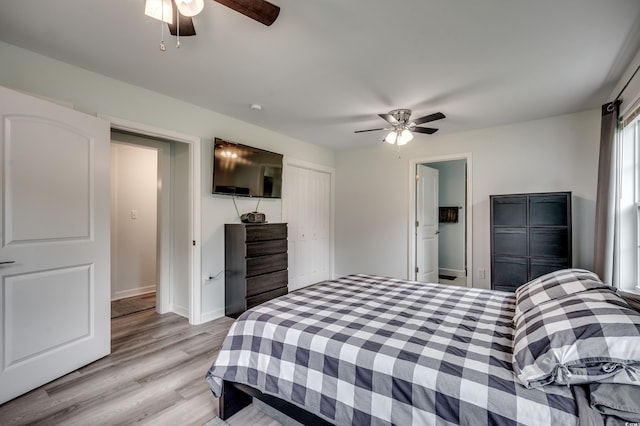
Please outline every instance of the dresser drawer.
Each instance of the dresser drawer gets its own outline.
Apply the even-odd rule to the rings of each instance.
[[[246,296],[249,297],[253,296],[282,287],[286,287],[288,283],[288,270],[282,270],[275,272],[256,276],[246,279]]]
[[[262,241],[282,239],[287,239],[287,224],[261,224],[259,225],[248,225],[245,229],[245,241],[248,242]]]
[[[287,251],[287,239],[282,239],[280,240],[272,240],[256,242],[246,243],[246,257],[253,257],[269,255],[273,254],[286,253]]]
[[[492,267],[492,281],[495,288],[499,286],[515,286],[514,288],[526,282],[527,282],[528,270],[528,258],[522,257],[494,256]]]
[[[280,296],[284,295],[288,293],[287,287],[283,287],[278,289],[264,293],[258,295],[253,297],[246,298],[247,309],[249,309],[267,301]]]
[[[527,232],[526,228],[494,228],[494,254],[497,255],[523,256],[527,256]]]
[[[281,270],[286,269],[287,267],[288,258],[287,253],[280,253],[282,254],[277,254],[246,259],[246,275],[247,277],[264,274]]]

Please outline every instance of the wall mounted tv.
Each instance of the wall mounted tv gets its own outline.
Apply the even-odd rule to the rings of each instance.
[[[281,198],[283,155],[225,140],[215,137],[214,148],[213,183],[212,190],[213,194],[222,194],[252,197],[273,198]]]

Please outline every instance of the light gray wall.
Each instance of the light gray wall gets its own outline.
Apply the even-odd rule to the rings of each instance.
[[[214,136],[280,153],[288,157],[330,167],[335,166],[335,153],[331,150],[283,135],[137,86],[132,85],[43,56],[0,41],[0,85],[30,93],[72,106],[79,111],[94,115],[98,113],[202,138],[201,161],[202,172],[201,191],[201,204],[202,226],[201,231],[202,277],[218,273],[224,268],[223,223],[239,222],[231,198],[211,195],[212,160],[212,145]],[[224,314],[224,278],[212,281],[201,280],[202,286],[201,308],[203,318],[214,318]],[[282,219],[282,203],[278,200],[263,200],[259,209],[266,213],[268,221],[275,222]],[[187,286],[178,288],[172,296],[173,303],[179,306],[188,306]],[[243,212],[255,209],[255,201],[242,200],[237,206]],[[191,241],[177,235],[175,240],[185,244],[185,250],[189,250]]]
[[[591,268],[593,260],[593,231],[600,124],[599,109],[574,114],[450,135],[417,136],[412,142],[400,149],[400,159],[395,148],[384,143],[370,148],[339,152],[336,163],[336,274],[363,272],[403,278],[407,278],[408,260],[410,160],[471,152],[473,235],[473,283],[475,287],[490,288],[489,196],[493,194],[557,191],[573,191],[573,264],[578,267]],[[485,279],[479,279],[478,272],[481,268],[486,271]]]
[[[111,142],[111,295],[112,299],[128,297],[156,290],[156,260],[157,210],[157,193],[158,189],[157,168],[158,156],[156,150],[122,143]],[[132,214],[134,210],[136,212],[135,219]]]

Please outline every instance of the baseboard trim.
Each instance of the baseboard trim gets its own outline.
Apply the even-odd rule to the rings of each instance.
[[[466,274],[464,270],[457,270],[453,269],[439,268],[439,275],[445,275],[457,277],[466,277]]]
[[[224,316],[224,308],[220,308],[222,309],[218,309],[204,313],[201,316],[199,324],[211,321],[220,318]]]
[[[119,291],[116,292],[114,297],[111,300],[113,301],[147,294],[156,292],[156,285],[149,285],[151,286],[139,287],[134,289]]]

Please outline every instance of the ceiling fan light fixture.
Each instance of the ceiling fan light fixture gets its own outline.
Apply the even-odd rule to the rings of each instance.
[[[145,5],[145,15],[150,17],[164,22],[170,24],[173,22],[173,10],[171,0],[146,0]]]
[[[395,144],[398,136],[395,130],[390,132],[389,132],[385,138],[384,141],[390,144]]]
[[[397,143],[399,146],[407,144],[408,142],[412,140],[414,136],[413,135],[408,129],[404,129],[398,136],[397,139]]]
[[[176,0],[176,5],[181,15],[189,17],[192,17],[198,14],[203,10],[204,6],[204,0]]]

